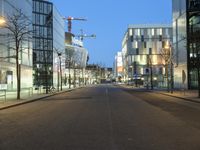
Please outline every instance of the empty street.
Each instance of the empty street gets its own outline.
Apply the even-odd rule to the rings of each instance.
[[[149,92],[136,89],[126,89],[111,85],[99,85],[79,89],[69,92],[44,99],[31,103],[7,109],[0,111],[0,150],[42,150],[46,149],[51,150],[155,150],[159,149],[166,150],[200,150],[200,145],[199,141],[200,137],[200,104]]]

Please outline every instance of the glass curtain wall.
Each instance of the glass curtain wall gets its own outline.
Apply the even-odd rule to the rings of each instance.
[[[8,30],[4,28],[0,28],[0,81],[0,89],[15,90],[16,90],[17,81],[16,80],[16,60],[14,57],[10,57],[16,55],[15,47],[15,43],[13,39],[13,34]],[[21,72],[21,80],[21,88],[27,88],[32,87],[32,42],[31,38],[27,37],[26,40],[23,40],[20,45],[20,51],[19,55]],[[18,1],[8,0],[1,0],[0,3],[1,6],[0,9],[1,14],[0,15],[6,17],[10,16],[10,17],[20,11],[23,13],[25,21],[29,21],[30,20],[31,22],[32,12],[32,0],[22,0]],[[31,30],[32,30],[32,26],[31,25],[26,29]]]
[[[200,61],[200,0],[188,0],[187,3],[187,17],[188,28],[187,26],[188,34],[188,59],[189,77],[189,89],[196,89],[198,86],[198,72],[200,72],[200,67],[199,69]]]
[[[34,71],[33,76],[34,77],[33,82],[36,87],[42,86],[46,88],[51,87],[53,84],[53,4],[47,1],[37,0],[33,0],[33,28],[34,32],[33,39],[33,67]]]

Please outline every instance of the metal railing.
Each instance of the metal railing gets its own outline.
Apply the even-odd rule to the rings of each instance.
[[[4,101],[6,101],[6,90],[0,90],[0,97],[4,97]]]

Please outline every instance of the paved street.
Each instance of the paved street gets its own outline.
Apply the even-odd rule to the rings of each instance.
[[[58,95],[34,102],[0,111],[0,150],[200,150],[200,104],[166,96],[134,89],[127,89],[109,85],[101,85],[99,86],[89,87],[75,90],[71,92]]]

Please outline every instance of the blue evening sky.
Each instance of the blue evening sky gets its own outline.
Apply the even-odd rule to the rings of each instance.
[[[165,23],[169,24],[172,20],[172,0],[52,0],[60,12],[63,16],[84,17],[88,19],[88,22],[78,21],[73,21],[72,26],[72,32],[75,34],[80,34],[80,29],[83,29],[86,34],[96,34],[98,38],[94,39],[88,38],[84,40],[84,46],[88,49],[90,58],[89,63],[100,63],[108,67],[113,67],[114,57],[117,51],[121,51],[121,44],[125,31],[127,30],[128,24],[156,24]],[[67,23],[66,25],[66,31],[67,29]]]

